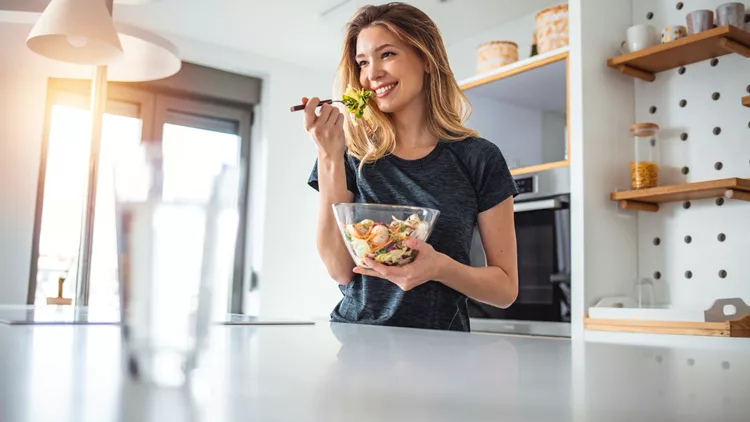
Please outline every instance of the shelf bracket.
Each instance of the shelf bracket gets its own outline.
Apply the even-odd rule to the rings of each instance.
[[[644,80],[648,82],[653,82],[655,79],[655,74],[650,72],[645,71],[623,64],[617,66],[617,70],[624,74]]]
[[[738,200],[749,201],[750,203],[750,192],[743,191],[731,189],[729,189],[724,192],[724,197],[728,199],[733,199]]]
[[[729,39],[725,37],[719,40],[720,44],[724,49],[729,51],[740,55],[746,58],[750,58],[750,48],[744,45],[733,40]]]
[[[659,208],[659,205],[655,203],[649,203],[637,201],[621,200],[617,203],[620,209],[626,209],[640,211],[654,212],[658,212]]]

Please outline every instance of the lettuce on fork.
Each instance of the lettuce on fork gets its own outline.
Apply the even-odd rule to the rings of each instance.
[[[357,118],[362,118],[369,101],[374,92],[363,89],[365,88],[358,89],[354,89],[350,84],[346,91],[342,96],[342,99],[348,110]]]

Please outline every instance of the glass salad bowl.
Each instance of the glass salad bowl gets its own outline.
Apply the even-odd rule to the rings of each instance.
[[[369,268],[364,262],[364,258],[368,257],[387,266],[402,266],[412,262],[418,253],[405,245],[409,237],[415,237],[427,241],[440,214],[439,210],[422,207],[395,205],[359,203],[339,203],[332,206],[339,228],[340,233],[344,240],[350,254],[358,266]]]

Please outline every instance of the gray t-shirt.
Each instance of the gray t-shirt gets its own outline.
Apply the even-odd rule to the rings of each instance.
[[[470,250],[478,213],[489,209],[511,196],[517,195],[518,191],[500,149],[494,144],[484,138],[469,138],[459,141],[440,141],[427,156],[414,160],[405,160],[393,155],[388,155],[374,163],[367,163],[358,175],[359,160],[346,154],[345,158],[347,186],[354,195],[354,202],[392,204],[429,207],[442,211],[427,242],[437,250],[465,265],[470,265]],[[356,274],[347,286],[339,286],[344,296],[331,313],[331,321],[461,331],[470,331],[466,296],[438,282],[430,281],[406,292],[388,280]],[[308,181],[309,185],[318,191],[317,160]]]

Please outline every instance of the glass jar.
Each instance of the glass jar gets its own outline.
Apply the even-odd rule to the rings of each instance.
[[[630,164],[631,174],[631,184],[633,189],[641,189],[650,188],[658,186],[659,161],[658,158],[658,134],[659,126],[654,123],[638,123],[631,126],[629,130],[633,133],[634,151],[633,159]]]

